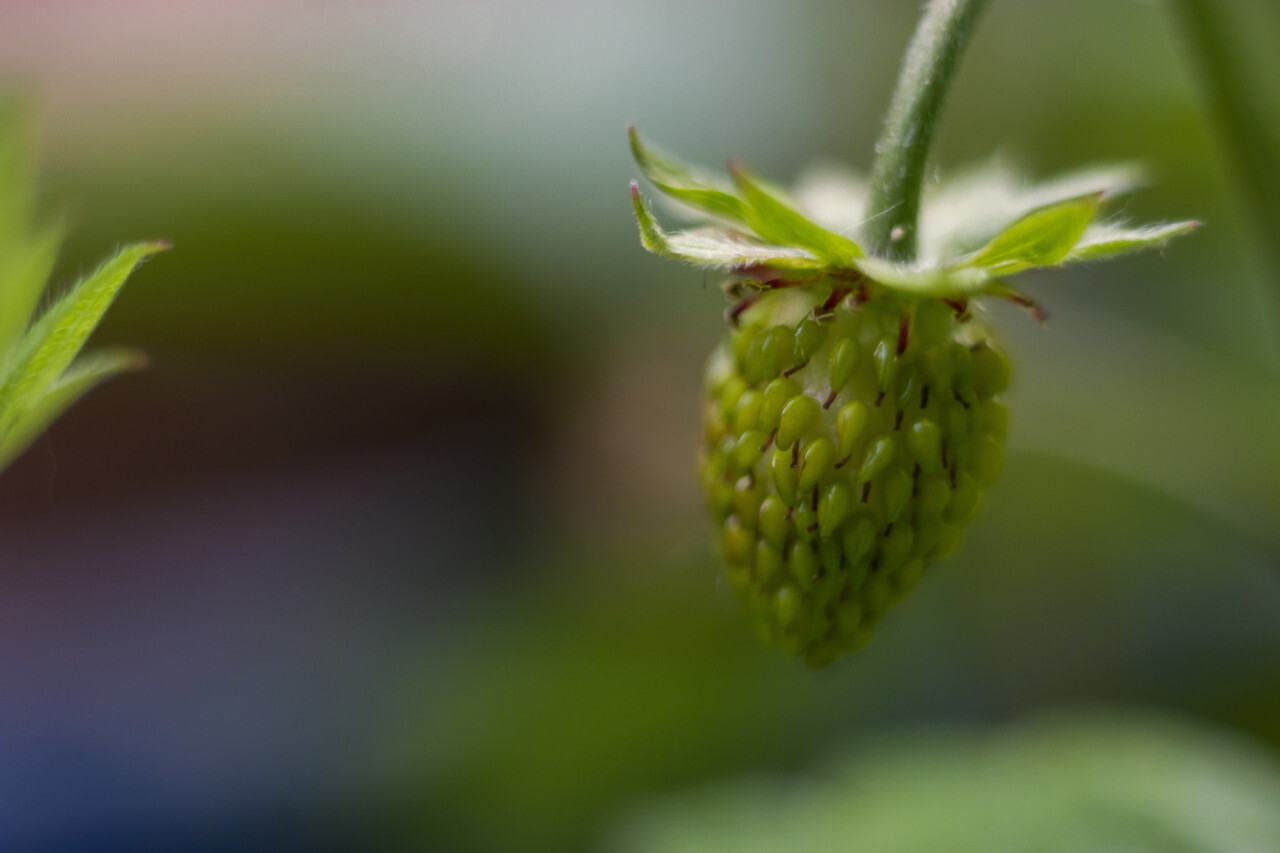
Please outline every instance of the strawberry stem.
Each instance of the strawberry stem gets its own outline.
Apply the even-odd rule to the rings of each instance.
[[[864,234],[870,251],[897,260],[915,259],[921,191],[928,154],[938,124],[942,103],[980,9],[985,0],[929,0],[907,51],[884,127],[876,145]]]

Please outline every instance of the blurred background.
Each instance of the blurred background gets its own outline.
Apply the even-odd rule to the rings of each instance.
[[[5,2],[0,10],[0,76],[35,99],[42,117],[45,207],[73,225],[54,280],[66,284],[124,241],[165,236],[177,247],[136,274],[94,340],[143,347],[154,367],[94,391],[0,479],[0,850],[705,850],[749,818],[826,848],[768,810],[850,839],[865,799],[839,800],[833,761],[900,782],[882,841],[862,849],[961,849],[883,840],[952,795],[929,768],[1012,762],[1009,786],[1078,773],[1081,792],[1122,766],[1184,785],[1211,825],[1241,807],[1279,848],[1280,642],[1280,275],[1270,234],[1237,190],[1278,176],[1235,171],[1178,15],[1158,2],[995,0],[985,12],[945,113],[936,159],[941,173],[1001,151],[1036,178],[1096,160],[1143,160],[1153,185],[1124,206],[1136,220],[1204,219],[1208,226],[1162,253],[1024,279],[1052,316],[1043,328],[1017,310],[992,309],[1016,366],[1008,466],[960,553],[933,573],[866,650],[818,674],[757,645],[711,560],[694,466],[702,360],[723,329],[717,280],[643,253],[627,199],[629,122],[669,149],[714,166],[734,154],[781,182],[815,161],[840,159],[864,171],[919,5],[897,2],[282,1]],[[1265,0],[1217,0],[1255,112],[1273,135],[1280,110],[1280,10]],[[1132,836],[1163,838],[1160,820],[1195,809],[1166,801]],[[838,801],[819,817],[769,792]],[[1164,772],[1171,755],[1208,771]]]

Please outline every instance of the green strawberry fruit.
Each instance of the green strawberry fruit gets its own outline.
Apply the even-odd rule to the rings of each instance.
[[[1009,362],[985,335],[939,300],[876,296],[835,281],[768,292],[741,315],[740,324],[715,351],[709,364],[700,473],[719,535],[726,573],[763,639],[819,667],[865,644],[888,608],[904,598],[919,581],[926,566],[956,549],[980,496],[999,476],[1008,414],[998,397],[1008,384]]]
[[[1026,190],[998,169],[965,180],[962,191],[927,196],[921,224],[921,261],[906,263],[867,256],[855,240],[864,214],[857,181],[838,177],[802,184],[793,202],[739,169],[731,169],[732,186],[710,181],[643,143],[632,130],[632,152],[645,175],[662,193],[715,219],[712,226],[668,235],[658,225],[631,184],[643,245],[655,253],[726,272],[730,330],[709,360],[700,468],[725,573],[762,640],[819,668],[866,644],[889,608],[905,599],[931,565],[957,549],[982,495],[1000,476],[1009,413],[1000,398],[1010,382],[1010,365],[972,300],[989,294],[1039,310],[1003,280],[1010,273],[1158,245],[1196,226],[1188,222],[1132,229],[1093,221],[1103,201],[1132,183],[1126,170],[1097,170]],[[984,207],[965,209],[976,198]]]

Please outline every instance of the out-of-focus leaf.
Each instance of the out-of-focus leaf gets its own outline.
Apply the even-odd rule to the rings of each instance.
[[[90,353],[76,360],[47,390],[34,405],[18,416],[12,427],[0,442],[0,469],[6,467],[15,459],[57,418],[82,396],[98,384],[122,372],[139,369],[146,364],[147,358],[137,351],[125,349],[114,349]]]
[[[52,271],[63,236],[61,228],[50,227],[29,238],[6,243],[0,261],[0,353],[8,353],[20,339],[38,305],[40,297]]]
[[[9,352],[29,323],[51,271],[62,239],[62,228],[35,225],[37,158],[36,136],[31,104],[9,93],[0,94],[0,359]]]
[[[30,103],[10,92],[0,93],[0,189],[0,243],[10,245],[24,238],[34,213],[37,177],[37,135],[34,131],[33,110]]]
[[[154,242],[125,247],[55,303],[28,331],[5,367],[4,381],[0,388],[0,436],[6,435],[16,422],[45,392],[72,362],[129,276],[143,260],[169,247],[165,242]]]
[[[1272,371],[1161,335],[1135,319],[1076,309],[1057,313],[1051,332],[1023,328],[1027,339],[1010,343],[1023,351],[1022,375],[1029,380],[1018,383],[1018,429],[1013,440],[1021,448],[1063,456],[1144,484],[1249,535],[1273,550],[1280,548],[1280,445],[1268,425],[1280,424],[1280,391]]]
[[[619,832],[611,849],[625,853],[771,853],[782,850],[975,853],[995,850],[1080,851],[1121,850],[1129,852],[1280,850],[1280,766],[1258,746],[1186,724],[1164,720],[1090,715],[1043,720],[990,733],[926,733],[910,738],[899,736],[855,753],[846,763],[807,781],[757,779],[691,795],[643,811]]]

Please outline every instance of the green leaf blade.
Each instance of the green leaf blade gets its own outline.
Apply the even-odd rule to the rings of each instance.
[[[1022,217],[1006,228],[966,261],[967,266],[986,268],[994,275],[1005,275],[1033,267],[1054,265],[1065,259],[1078,242],[1095,215],[1102,198],[1102,193],[1094,192],[1086,195],[1041,207]]]
[[[19,417],[40,399],[72,362],[129,276],[143,261],[168,247],[163,241],[125,247],[59,300],[27,331],[7,365],[3,382],[0,386],[0,437],[6,436]]]
[[[877,284],[907,294],[941,298],[970,296],[983,292],[992,283],[992,277],[984,267],[967,266],[936,267],[918,263],[905,263],[877,257],[867,257],[856,262],[857,269]]]
[[[5,468],[26,450],[47,427],[90,390],[110,378],[124,372],[139,370],[146,366],[147,358],[138,351],[126,349],[113,349],[96,352],[79,358],[54,382],[36,402],[18,417],[0,442],[0,469]]]
[[[1143,184],[1143,172],[1136,163],[1097,165],[1079,169],[1028,185],[1003,157],[997,155],[977,167],[961,172],[933,188],[927,188],[921,215],[921,257],[938,260],[966,255],[980,249],[1005,229],[1026,215],[1046,206],[1100,192],[1104,202],[1133,191]]]

